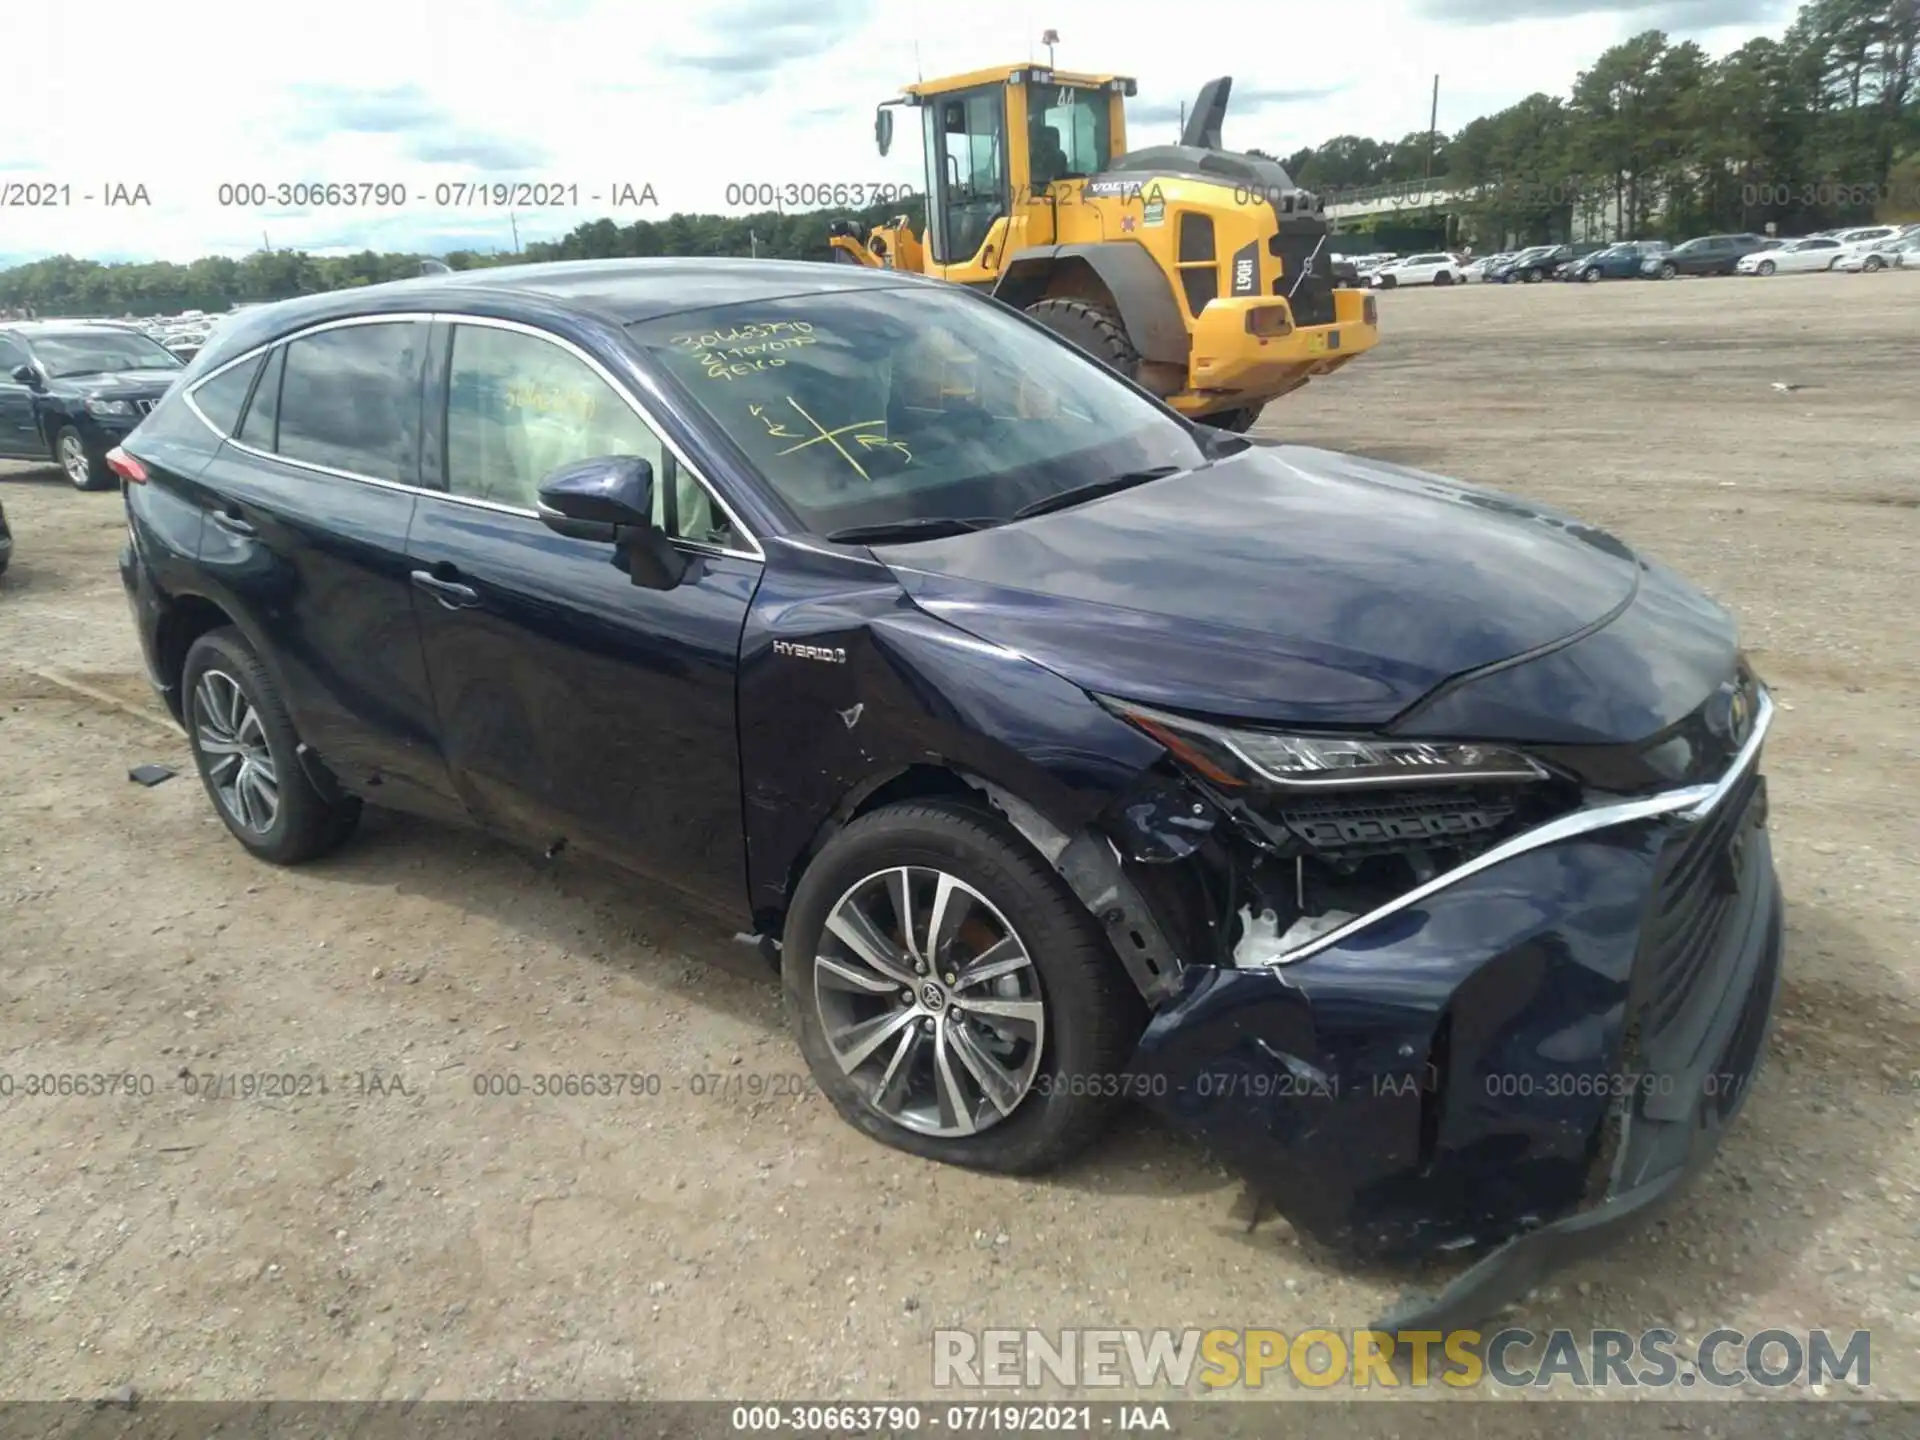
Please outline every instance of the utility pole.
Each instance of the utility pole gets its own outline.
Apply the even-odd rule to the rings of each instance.
[[[1057,29],[1047,28],[1042,35],[1042,43],[1047,47],[1049,54],[1048,67],[1050,71],[1054,68],[1054,50],[1060,39]]]
[[[514,210],[509,210],[509,217],[513,243],[513,253],[520,253],[520,244],[517,231],[517,216]]]
[[[749,235],[750,241],[750,258],[758,259],[758,241],[757,232],[750,229]]]
[[[1426,167],[1426,177],[1429,182],[1433,179],[1433,167],[1437,145],[1437,109],[1440,77],[1437,73],[1434,78],[1430,115],[1429,148]]]

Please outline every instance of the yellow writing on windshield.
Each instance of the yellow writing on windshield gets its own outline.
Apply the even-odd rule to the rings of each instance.
[[[848,444],[863,452],[885,449],[896,452],[911,464],[912,454],[905,444],[886,435],[884,419],[856,422],[830,429],[820,423],[789,395],[784,402],[798,418],[800,429],[789,428],[790,422],[777,412],[757,404],[748,407],[750,414],[760,421],[770,438],[791,439],[799,442],[777,452],[777,457],[784,457],[823,443],[831,446],[862,479],[872,479]]]
[[[709,378],[729,381],[787,364],[778,353],[818,342],[809,321],[747,323],[698,333],[691,332],[671,337],[669,344],[693,352],[694,359]]]
[[[559,415],[583,424],[591,420],[597,409],[598,397],[589,391],[555,385],[543,386],[532,380],[515,380],[508,383],[505,392],[506,407],[510,410],[528,410],[536,413]]]

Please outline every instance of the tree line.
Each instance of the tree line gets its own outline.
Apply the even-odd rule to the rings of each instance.
[[[1536,94],[1446,136],[1417,131],[1392,142],[1345,134],[1279,158],[1296,183],[1333,197],[1359,188],[1443,178],[1465,198],[1454,208],[1459,241],[1482,246],[1564,238],[1575,216],[1614,235],[1680,237],[1713,230],[1758,231],[1773,222],[1783,234],[1872,219],[1920,219],[1920,0],[1811,0],[1780,39],[1756,38],[1716,62],[1696,44],[1650,30],[1608,50],[1579,75],[1567,97]],[[378,283],[419,274],[421,256],[367,251],[342,257],[279,250],[191,261],[105,264],[63,255],[0,271],[0,308],[50,315],[168,314]],[[457,252],[441,257],[455,269],[546,260],[663,255],[823,259],[831,221],[847,217],[863,229],[908,208],[917,227],[924,221],[920,203],[895,200],[860,211],[769,212],[737,217],[683,213],[621,225],[604,218],[512,254]]]

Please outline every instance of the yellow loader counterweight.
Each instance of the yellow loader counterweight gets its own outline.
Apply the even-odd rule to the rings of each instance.
[[[891,146],[895,106],[918,114],[928,171],[925,236],[904,215],[862,237],[849,221],[836,222],[830,240],[836,260],[913,271],[988,290],[1162,397],[1180,412],[1232,431],[1250,428],[1265,403],[1345,364],[1378,342],[1374,296],[1335,288],[1323,205],[1271,159],[1224,150],[1220,134],[1231,86],[1229,77],[1205,85],[1178,144],[1127,152],[1124,102],[1137,85],[1125,77],[1064,72],[1030,65],[978,71],[912,86],[876,113],[876,140],[883,156]]]

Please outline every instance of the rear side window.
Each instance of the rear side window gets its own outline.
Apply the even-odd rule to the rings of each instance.
[[[11,371],[19,366],[28,363],[28,355],[25,348],[9,337],[0,334],[0,381],[11,382]]]
[[[191,403],[221,434],[230,437],[234,435],[254,379],[265,357],[257,357],[252,361],[236,366],[198,385],[190,395]]]
[[[405,321],[352,325],[299,337],[287,344],[279,399],[277,453],[285,458],[377,480],[410,483],[415,480],[419,422],[419,372],[425,340],[425,325]]]
[[[272,451],[275,445],[279,395],[284,368],[285,346],[280,346],[269,352],[264,373],[254,391],[252,400],[240,429],[235,438],[259,450]]]

